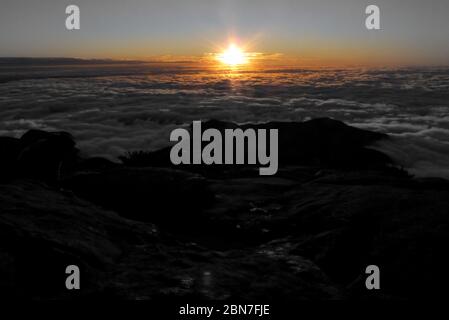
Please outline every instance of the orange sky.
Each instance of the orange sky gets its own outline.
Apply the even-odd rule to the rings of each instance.
[[[377,0],[376,4],[381,8],[381,31],[369,31],[364,27],[366,2],[355,0],[238,0],[154,0],[150,1],[138,0],[76,0],[81,12],[81,29],[76,31],[65,30],[65,2],[54,0],[31,1],[21,0],[3,0],[0,15],[0,56],[65,57],[159,60],[169,57],[174,60],[204,61],[208,54],[217,52],[231,41],[236,41],[250,52],[261,53],[266,59],[257,60],[266,64],[331,65],[397,66],[402,65],[449,65],[449,26],[446,15],[449,10],[449,0],[410,1]]]

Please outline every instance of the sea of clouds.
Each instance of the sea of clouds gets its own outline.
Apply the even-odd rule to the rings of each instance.
[[[385,152],[416,175],[449,177],[449,68],[381,70],[347,69],[285,69],[227,71],[177,66],[163,66],[147,64],[118,64],[96,63],[89,65],[45,63],[47,64],[14,66],[0,63],[0,135],[19,136],[29,129],[62,130],[72,133],[83,153],[113,158],[131,150],[152,150],[168,145],[170,130],[187,124],[194,120],[218,119],[237,122],[302,121],[317,117],[331,117],[358,127],[390,134],[393,138],[372,146]]]

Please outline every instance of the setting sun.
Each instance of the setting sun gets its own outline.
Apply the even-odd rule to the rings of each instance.
[[[229,66],[236,66],[248,63],[247,54],[240,48],[234,44],[231,44],[225,51],[220,54],[218,54],[217,59],[224,64],[228,65]]]

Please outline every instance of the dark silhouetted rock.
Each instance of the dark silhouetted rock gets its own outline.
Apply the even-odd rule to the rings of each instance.
[[[83,159],[79,159],[74,170],[74,171],[79,172],[88,172],[93,171],[95,172],[108,170],[120,167],[120,164],[114,162],[110,160],[100,157],[91,157],[89,158]]]
[[[49,181],[56,181],[61,177],[61,173],[76,162],[78,150],[75,147],[75,143],[71,135],[65,132],[49,132],[38,130],[29,130],[20,138],[21,148],[17,159],[21,175],[42,179]]]
[[[126,246],[138,241],[139,237],[151,237],[151,229],[144,231],[133,222],[120,218],[117,214],[103,210],[71,195],[58,192],[40,183],[28,181],[17,181],[11,184],[0,185],[0,256],[2,257],[0,265],[0,296],[10,298],[17,296],[35,298],[75,298],[81,295],[97,295],[102,292],[108,280],[107,273],[114,261],[124,253]],[[82,271],[82,280],[83,292],[68,291],[65,287],[65,268],[72,264],[77,265]]]
[[[392,177],[386,173],[365,171],[356,173],[331,170],[314,176],[307,167],[301,176],[296,167],[292,173],[280,172],[281,177],[234,179],[219,180],[211,186],[219,200],[206,214],[211,221],[209,232],[217,236],[210,243],[218,247],[227,246],[240,247],[266,243],[287,248],[285,253],[304,257],[314,262],[330,279],[346,289],[346,293],[354,298],[416,298],[445,296],[449,278],[446,271],[449,267],[449,262],[444,254],[449,248],[449,190],[439,181],[420,180],[403,177]],[[365,289],[365,267],[371,264],[379,265],[382,273],[382,292],[373,294]]]
[[[389,165],[391,161],[388,156],[378,151],[366,148],[371,144],[381,139],[386,139],[388,136],[384,134],[360,129],[349,126],[340,121],[327,118],[319,118],[300,123],[294,122],[270,122],[262,124],[247,124],[239,126],[229,123],[214,120],[208,121],[202,124],[202,129],[215,128],[223,132],[227,128],[241,128],[243,131],[249,128],[260,129],[279,129],[279,163],[282,165],[299,165],[324,166],[353,169],[364,168],[380,168]]]
[[[301,165],[349,169],[355,170],[360,169],[389,169],[393,164],[392,160],[382,152],[369,148],[369,146],[379,140],[389,138],[386,134],[368,131],[349,126],[340,121],[327,118],[321,118],[300,123],[296,122],[271,122],[260,124],[250,124],[238,125],[234,123],[212,120],[207,121],[202,123],[202,131],[213,128],[220,131],[223,136],[225,129],[233,129],[240,128],[244,130],[251,128],[256,129],[279,129],[279,166],[292,165]],[[133,166],[172,166],[170,159],[170,147],[152,152],[139,152],[129,153],[121,158],[126,165]],[[225,166],[205,166],[181,165],[177,167],[187,170],[194,170],[207,174],[221,169],[227,170]]]
[[[223,251],[212,250],[162,234],[153,225],[130,221],[110,212],[99,208],[68,193],[62,193],[39,183],[27,181],[17,181],[12,184],[0,185],[0,294],[0,298],[63,299],[103,299],[107,298],[167,300],[171,302],[178,299],[219,300],[230,299],[249,300],[304,299],[334,299],[343,297],[340,289],[311,261],[271,245],[266,245],[259,248],[245,248]],[[70,291],[65,288],[66,266],[76,264],[81,270],[81,290]]]
[[[21,147],[20,140],[12,137],[0,137],[0,181],[5,181],[16,175],[17,171],[17,158]]]
[[[447,180],[432,178],[414,178],[400,170],[392,168],[388,157],[367,147],[386,135],[353,128],[331,119],[319,119],[300,123],[271,123],[240,127],[279,128],[281,165],[276,176],[259,176],[252,167],[232,166],[170,168],[168,148],[153,152],[139,152],[124,158],[129,167],[100,158],[78,159],[72,138],[68,134],[31,131],[20,139],[0,138],[0,149],[5,152],[1,170],[17,167],[17,173],[33,179],[9,179],[0,183],[0,297],[61,298],[96,298],[214,300],[256,301],[318,299],[376,299],[439,298],[447,296],[449,262],[445,255],[449,248],[449,186]],[[82,270],[83,290],[72,292],[65,289],[65,266],[76,263]],[[367,291],[364,282],[366,265],[377,264],[381,271],[381,291]],[[222,130],[238,125],[217,121],[203,123],[203,128],[212,127]],[[71,169],[59,176],[61,165]],[[150,164],[161,167],[145,167]]]
[[[114,210],[126,217],[144,221],[166,221],[170,222],[177,221],[191,221],[199,218],[199,213],[213,201],[213,194],[208,188],[208,182],[199,175],[172,169],[152,168],[120,168],[97,173],[81,173],[66,179],[63,183],[64,187],[72,190],[81,196],[95,203]]]

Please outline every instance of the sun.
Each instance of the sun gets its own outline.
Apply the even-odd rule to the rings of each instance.
[[[248,63],[248,61],[247,54],[240,48],[236,45],[234,44],[230,44],[228,48],[224,51],[221,53],[217,55],[217,59],[224,64],[228,65],[229,66],[235,66],[242,65]]]

